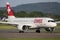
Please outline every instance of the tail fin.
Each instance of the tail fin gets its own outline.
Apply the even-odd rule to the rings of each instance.
[[[8,18],[15,18],[14,14],[11,7],[10,6],[10,5],[7,1],[6,8],[7,6]]]

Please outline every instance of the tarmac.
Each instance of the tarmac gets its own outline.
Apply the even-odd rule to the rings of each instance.
[[[27,32],[27,31],[23,33],[18,33],[20,32],[16,29],[8,29],[6,30],[0,30],[0,38],[47,38],[52,37],[50,38],[60,37],[60,32],[51,32],[53,33],[47,32],[42,32],[42,31],[41,29],[41,33],[37,33],[33,30],[32,32],[31,30]],[[60,30],[60,28],[55,29],[58,30]]]

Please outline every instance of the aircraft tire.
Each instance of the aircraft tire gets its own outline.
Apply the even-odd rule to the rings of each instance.
[[[19,33],[24,33],[24,31],[19,31]]]
[[[40,30],[36,30],[37,33],[40,33]]]

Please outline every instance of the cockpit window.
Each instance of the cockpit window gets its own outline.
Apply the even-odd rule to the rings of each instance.
[[[48,20],[48,22],[56,22],[53,20]]]

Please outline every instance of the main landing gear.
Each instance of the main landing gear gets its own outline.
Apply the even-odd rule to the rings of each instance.
[[[19,33],[24,33],[24,31],[19,31]]]
[[[40,33],[40,30],[38,29],[35,31],[38,33]]]
[[[40,33],[40,30],[36,30],[37,33]]]

